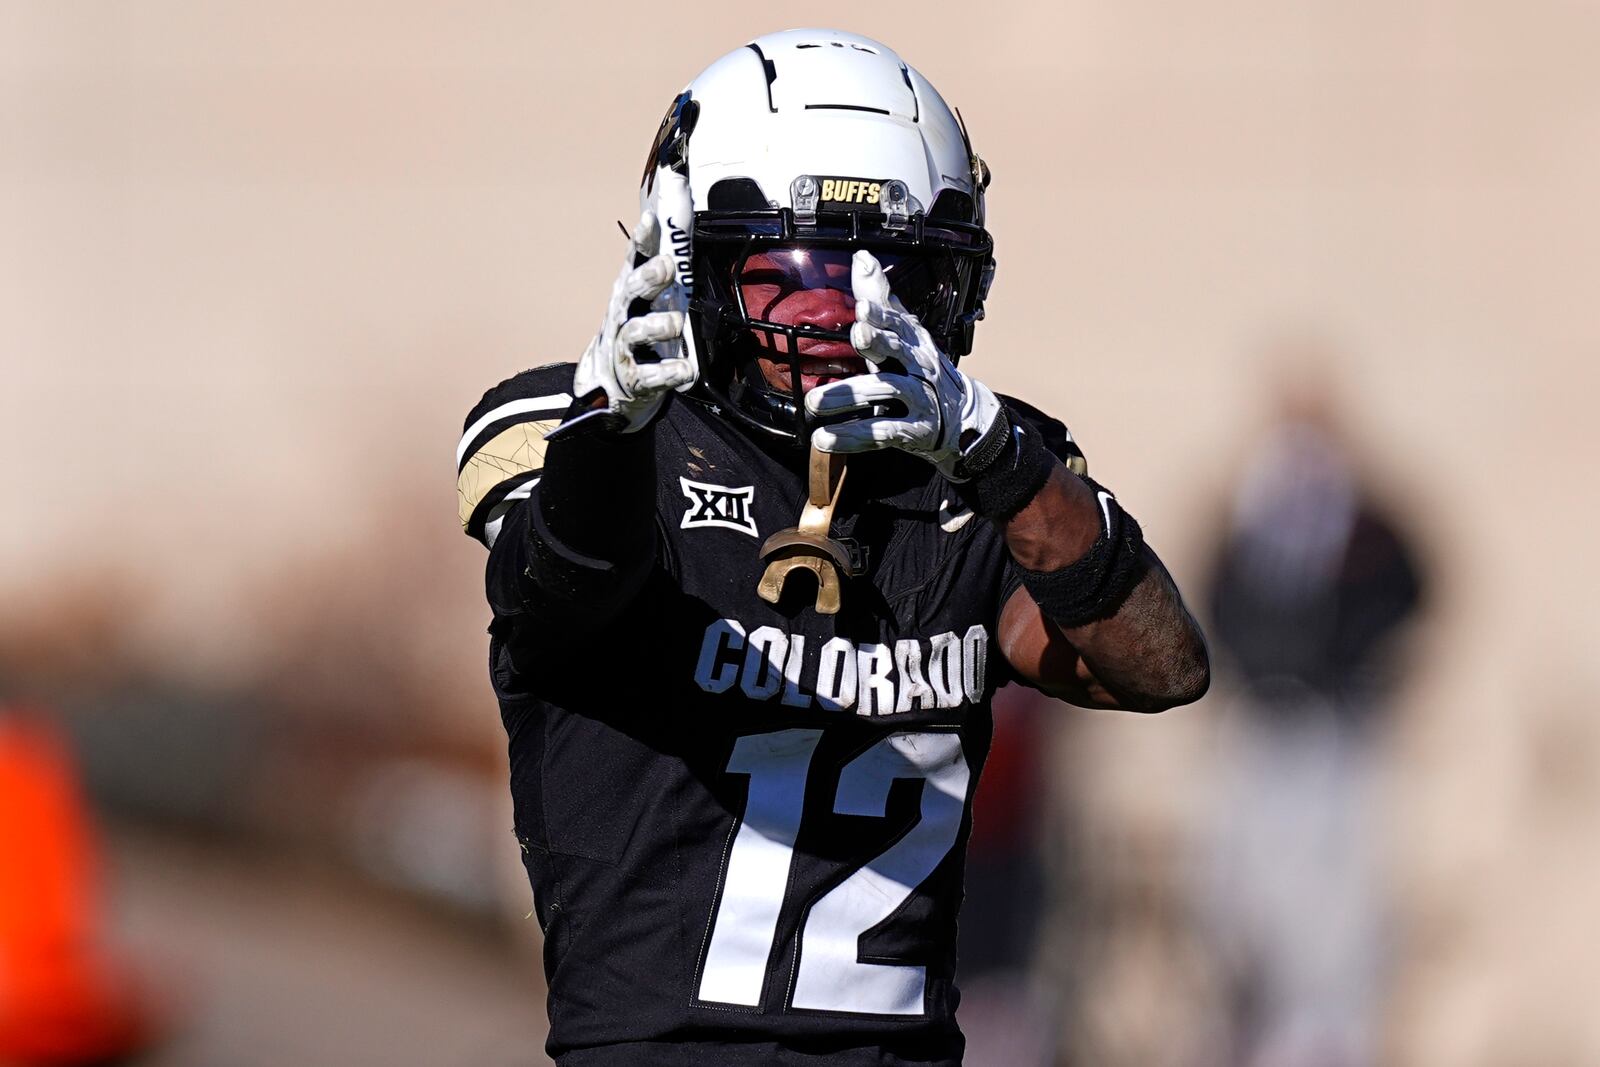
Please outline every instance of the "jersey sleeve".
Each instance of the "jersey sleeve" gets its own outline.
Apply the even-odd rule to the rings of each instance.
[[[465,533],[492,549],[503,528],[508,513],[517,503],[526,500],[540,479],[546,451],[544,435],[557,425],[571,402],[573,364],[553,364],[520,373],[491,388],[469,412],[457,450],[458,518]]]

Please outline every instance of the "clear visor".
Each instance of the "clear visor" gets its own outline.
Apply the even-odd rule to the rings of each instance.
[[[766,310],[777,306],[789,295],[808,290],[832,290],[852,295],[852,248],[786,247],[764,247],[746,256],[737,266],[734,276],[750,318],[764,318]],[[886,251],[873,251],[887,277],[892,293],[913,313],[923,318],[943,308],[955,292],[955,279],[949,264],[921,254],[902,254]]]

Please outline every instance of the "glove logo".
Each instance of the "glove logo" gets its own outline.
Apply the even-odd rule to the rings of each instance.
[[[680,524],[681,529],[713,527],[735,530],[753,537],[760,536],[750,511],[754,493],[754,486],[728,487],[699,482],[680,477],[681,488],[689,503]]]

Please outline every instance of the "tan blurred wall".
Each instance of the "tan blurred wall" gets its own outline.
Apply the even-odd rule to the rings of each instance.
[[[0,624],[25,630],[64,584],[82,600],[116,595],[130,654],[184,676],[250,678],[283,640],[328,640],[315,621],[335,619],[425,681],[436,713],[475,735],[496,729],[481,670],[480,552],[456,532],[450,456],[464,412],[484,388],[517,369],[580,352],[620,253],[613,219],[632,214],[639,160],[669,95],[719,52],[782,24],[833,18],[891,43],[961,107],[996,177],[990,200],[1001,271],[971,369],[1067,418],[1102,479],[1119,487],[1181,579],[1194,578],[1231,470],[1263,415],[1265,343],[1286,330],[1333,337],[1346,412],[1394,497],[1406,503],[1449,583],[1396,753],[1392,817],[1411,895],[1428,921],[1403,1002],[1406,1062],[1489,1064],[1530,1019],[1551,1020],[1550,1062],[1595,1062],[1600,1023],[1579,1010],[1600,973],[1572,944],[1595,944],[1596,849],[1588,801],[1600,739],[1586,724],[1597,691],[1593,496],[1580,465],[1600,444],[1588,404],[1600,380],[1595,285],[1600,278],[1600,9],[1578,3],[1333,3],[870,5],[802,12],[727,3],[655,9],[608,4],[236,3],[0,3],[0,555]],[[1209,711],[1144,723],[1099,722],[1085,740],[1107,796],[1149,774],[1191,775]],[[1550,800],[1540,752],[1580,752],[1578,799]]]

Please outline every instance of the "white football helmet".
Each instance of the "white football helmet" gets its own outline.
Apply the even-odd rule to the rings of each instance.
[[[800,338],[848,339],[848,331],[772,322],[749,314],[737,282],[745,260],[758,253],[822,257],[867,248],[882,262],[894,293],[952,359],[968,354],[994,269],[991,238],[983,226],[988,169],[972,150],[964,127],[929,83],[885,45],[835,30],[792,30],[763,36],[713,62],[672,102],[645,163],[640,199],[663,219],[668,244],[693,254],[679,261],[679,277],[690,290],[691,328],[685,341],[702,374],[689,395],[716,405],[753,427],[803,442],[809,437],[797,360],[793,358],[791,389],[777,392],[753,366],[758,336],[766,333],[764,352],[796,352]],[[658,167],[686,174],[693,218],[691,241],[684,241],[683,218],[690,205],[664,202]]]

